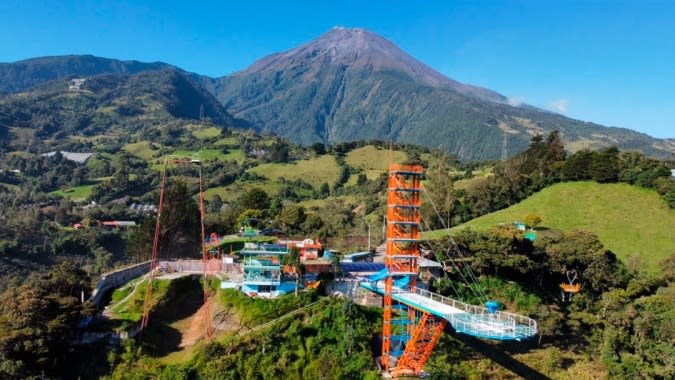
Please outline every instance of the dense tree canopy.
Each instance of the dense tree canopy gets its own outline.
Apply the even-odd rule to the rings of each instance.
[[[11,288],[0,296],[0,371],[0,375],[5,378],[21,378],[44,375],[57,376],[63,368],[70,344],[78,325],[85,317],[93,312],[93,305],[80,302],[80,297],[88,294],[90,287],[89,278],[84,272],[68,262],[63,262],[44,275],[33,277],[29,284]]]

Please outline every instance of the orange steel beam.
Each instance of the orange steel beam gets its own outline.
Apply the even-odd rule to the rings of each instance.
[[[167,176],[167,167],[169,163],[200,164],[200,160],[173,159],[165,161],[160,189],[160,195],[155,232],[154,236],[152,256],[148,284],[146,288],[144,303],[144,310],[141,322],[141,333],[147,327],[152,306],[152,290],[157,264],[158,266],[158,252],[161,235],[161,216],[164,206],[164,198]],[[199,171],[200,210],[201,234],[202,241],[201,246],[203,254],[203,263],[204,297],[206,317],[206,340],[210,340],[213,334],[213,329],[210,314],[210,305],[207,280],[207,272],[210,273],[207,248],[205,244],[205,231],[204,222],[205,214],[202,171],[200,166]]]
[[[157,260],[161,226],[160,221],[164,203],[164,194],[166,182],[167,166],[167,162],[165,162],[160,189],[160,196],[157,215],[156,226],[154,235],[152,255],[149,276],[149,280],[146,289],[144,303],[144,310],[141,323],[141,333],[147,326],[149,319],[150,310],[152,305],[152,291],[155,269],[157,265]]]
[[[431,340],[425,346],[415,371],[419,374],[423,369],[439,339],[447,323],[447,320],[436,317],[435,317],[435,328],[434,328]]]
[[[419,354],[418,351],[418,341],[424,332],[426,323],[430,315],[429,313],[424,313],[417,325],[411,338],[407,344],[404,352],[396,367],[394,375],[396,376],[400,374],[409,374],[406,372],[411,372],[412,374],[416,374],[415,369],[418,359]]]
[[[389,371],[390,367],[391,330],[392,299],[391,296],[393,285],[393,278],[390,276],[385,279],[385,286],[383,298],[383,330],[382,353],[382,365],[385,371]]]
[[[205,212],[202,175],[202,169],[200,165],[199,169],[200,213],[201,235],[201,245],[203,257],[203,283],[204,301],[205,309],[204,307],[205,317],[205,335],[207,342],[211,340],[213,333],[211,318],[209,292],[207,274],[211,273],[209,253],[205,241],[206,238],[204,221],[205,217]]]
[[[393,375],[396,377],[400,375],[420,375],[447,322],[446,320],[424,312],[414,331],[413,335],[407,344],[405,350],[394,371]]]
[[[408,287],[414,290],[419,269],[419,242],[420,234],[419,225],[421,220],[419,210],[421,203],[420,196],[422,167],[414,165],[390,165],[388,185],[387,236],[385,263],[390,275],[385,281],[384,302],[383,352],[382,360],[383,368],[395,377],[402,375],[420,375],[447,322],[446,320],[417,309],[413,305],[408,305],[407,318],[411,322],[402,327],[410,338],[407,342],[403,354],[395,364],[391,363],[390,356],[391,334],[391,324],[393,277],[397,274],[409,277]]]
[[[388,207],[387,214],[387,237],[385,263],[389,275],[385,280],[385,285],[383,295],[383,329],[382,366],[384,370],[388,372],[393,369],[394,365],[391,355],[392,311],[393,276],[410,276],[409,285],[416,286],[416,278],[419,271],[418,259],[419,255],[419,225],[420,221],[419,208],[421,204],[419,193],[421,185],[420,178],[424,168],[417,165],[399,165],[391,164],[389,171],[387,194]],[[415,310],[410,309],[406,312],[409,323],[402,326],[401,334],[412,336],[415,322]]]

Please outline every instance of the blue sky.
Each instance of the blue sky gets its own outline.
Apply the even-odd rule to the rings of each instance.
[[[455,80],[492,89],[513,99],[558,112],[574,118],[637,130],[658,137],[675,138],[675,1],[479,1],[465,2],[443,1],[344,1],[337,2],[305,1],[176,2],[172,1],[62,1],[4,0],[0,3],[0,63],[47,55],[90,54],[111,58],[166,62],[200,74],[219,76],[243,69],[264,55],[288,49],[317,37],[334,26],[363,27],[384,36],[415,57]]]

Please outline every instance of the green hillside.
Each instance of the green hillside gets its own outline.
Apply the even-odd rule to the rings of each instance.
[[[613,252],[622,260],[637,252],[642,256],[642,260],[650,271],[656,271],[658,262],[675,251],[675,211],[671,210],[656,192],[625,184],[599,184],[592,182],[573,182],[557,184],[546,189],[513,206],[478,218],[453,228],[455,230],[469,227],[479,230],[483,230],[500,223],[510,223],[519,220],[532,211],[543,219],[540,227],[566,230],[577,229],[591,231],[597,234],[605,247]],[[443,231],[428,233],[428,237],[439,236]]]
[[[389,149],[383,149],[371,145],[367,145],[353,150],[346,154],[345,161],[349,166],[365,171],[366,176],[370,179],[375,179],[387,171],[390,162],[397,163],[406,161],[408,157],[404,151],[397,150],[390,152]]]
[[[332,155],[325,155],[319,157],[307,160],[299,160],[296,162],[284,164],[278,163],[273,163],[261,164],[249,171],[269,179],[275,181],[280,177],[290,180],[294,180],[301,179],[317,188],[324,182],[331,184],[335,183],[338,179],[340,174],[340,168]]]

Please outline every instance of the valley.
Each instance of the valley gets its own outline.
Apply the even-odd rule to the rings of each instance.
[[[413,375],[431,378],[670,378],[674,376],[675,218],[674,142],[627,130],[576,120],[524,104],[515,105],[500,93],[447,78],[366,29],[335,28],[314,40],[257,61],[245,70],[213,79],[171,65],[80,56],[47,57],[0,64],[0,343],[0,378],[205,378],[366,378]],[[118,282],[112,271],[146,262],[149,269]],[[97,285],[106,280],[115,282],[106,297],[90,297]]]

